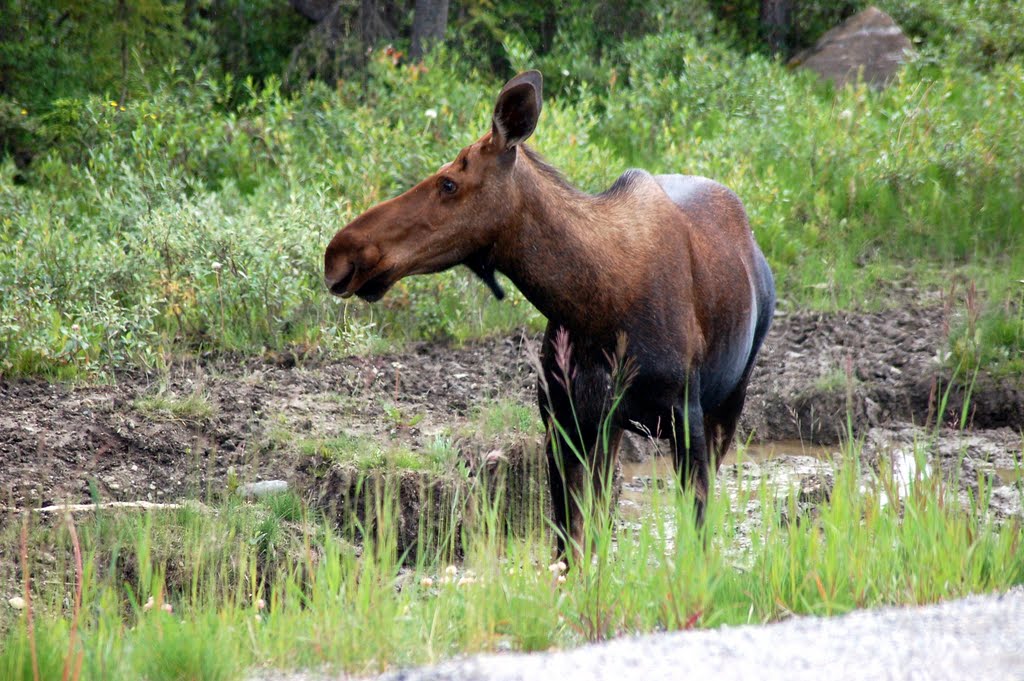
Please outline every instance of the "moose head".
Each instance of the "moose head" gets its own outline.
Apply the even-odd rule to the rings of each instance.
[[[327,247],[324,258],[326,285],[333,294],[346,298],[355,295],[371,303],[380,299],[398,280],[410,275],[438,272],[463,263],[483,279],[499,299],[504,295],[494,276],[491,249],[516,212],[517,202],[516,166],[521,144],[534,132],[542,107],[542,77],[538,71],[527,71],[507,82],[497,98],[490,132],[459,152],[455,159],[401,195],[370,208],[337,233]]]

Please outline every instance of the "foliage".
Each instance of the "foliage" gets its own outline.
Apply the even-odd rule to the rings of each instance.
[[[159,79],[162,65],[187,52],[186,46],[196,38],[184,12],[185,3],[160,0],[62,0],[56,3],[43,0],[16,0],[5,4],[0,11],[0,24],[5,25],[6,39],[0,41],[0,94],[8,95],[33,112],[44,110],[56,99],[92,92],[123,100],[129,93],[141,92]]]
[[[273,77],[280,77],[287,67],[293,50],[309,28],[309,22],[298,14],[290,4],[276,0],[207,0],[209,7],[204,13],[208,28],[205,38],[208,42],[213,62],[221,73],[230,74],[242,81],[250,77],[259,84]]]
[[[216,408],[205,393],[198,391],[188,395],[178,396],[168,394],[164,388],[153,393],[139,398],[134,401],[135,408],[141,413],[154,420],[177,420],[197,422],[206,422],[216,414]]]
[[[735,189],[746,201],[759,239],[773,264],[818,278],[824,274],[816,263],[824,255],[826,268],[843,270],[834,263],[864,264],[908,254],[944,263],[1013,253],[1022,199],[1019,120],[1005,113],[1020,105],[1021,64],[1006,64],[985,76],[948,64],[939,69],[926,64],[911,66],[897,85],[879,94],[859,85],[834,93],[805,73],[783,78],[776,65],[759,56],[743,56],[726,49],[699,46],[685,35],[650,37],[630,48],[630,88],[608,99],[609,139],[632,162],[665,172],[679,170],[716,177]],[[647,116],[633,115],[641,106]]]
[[[486,130],[493,97],[503,79],[478,70],[479,55],[438,49],[424,65],[399,66],[383,51],[373,53],[363,82],[313,83],[288,93],[271,73],[284,56],[246,57],[263,81],[160,61],[190,36],[169,29],[132,64],[161,63],[125,80],[133,93],[128,100],[99,92],[122,87],[122,76],[108,59],[95,62],[97,94],[82,94],[73,77],[58,79],[72,88],[38,111],[0,97],[0,130],[9,158],[0,164],[0,373],[74,377],[131,365],[158,366],[172,353],[235,350],[253,353],[296,347],[359,353],[416,338],[466,338],[544,322],[514,289],[502,304],[462,271],[404,280],[376,307],[337,302],[322,293],[321,250],[336,229],[367,207],[412,185]],[[742,39],[698,1],[679,5],[637,4],[638,26],[605,36],[599,4],[575,16],[555,14],[551,45],[535,47],[543,29],[524,16],[503,28],[505,56],[513,68],[544,67],[548,98],[533,144],[582,189],[602,191],[629,165],[710,176],[733,188],[747,205],[755,232],[776,273],[784,301],[832,308],[883,302],[888,280],[910,276],[932,281],[950,270],[971,270],[979,285],[986,326],[958,346],[985,364],[1005,364],[1019,354],[1017,292],[999,272],[1024,270],[1018,226],[1024,222],[1024,121],[1020,116],[1024,66],[1011,46],[992,51],[988,66],[963,58],[950,41],[966,16],[941,0],[906,6],[935,19],[923,56],[883,93],[856,85],[837,91],[762,55],[735,49]],[[179,5],[167,4],[146,26],[190,25],[193,32],[211,30],[244,9],[225,0],[207,5],[201,16],[167,19]],[[982,2],[992,33],[1011,33],[1019,14]],[[66,4],[74,35],[118,8],[114,3],[87,17],[70,1]],[[55,19],[28,0],[3,10],[36,23]],[[453,22],[505,11],[504,5],[479,3]],[[192,54],[215,48],[197,38]]]
[[[249,83],[247,101],[239,110],[225,108],[233,88],[205,75],[177,74],[147,98],[127,105],[95,97],[62,100],[34,123],[55,145],[33,163],[30,186],[15,186],[9,164],[0,188],[0,372],[71,375],[131,364],[160,365],[168,352],[238,349],[250,352],[304,344],[343,351],[369,347],[366,334],[400,339],[468,336],[538,321],[516,291],[505,304],[491,303],[486,289],[462,273],[402,281],[377,309],[338,304],[321,293],[320,252],[334,231],[358,212],[414,183],[484,130],[496,84],[470,70],[468,77],[452,80],[465,67],[445,52],[428,72],[374,61],[369,89],[309,87],[298,95],[285,95],[273,80],[261,89]],[[736,190],[748,205],[752,225],[778,276],[785,299],[833,307],[863,303],[899,263],[953,268],[977,261],[1011,269],[1021,261],[1016,225],[1023,223],[1024,132],[1020,118],[1022,66],[1009,62],[985,75],[950,65],[913,65],[901,81],[882,94],[857,86],[835,93],[806,75],[785,73],[771,61],[713,45],[703,47],[683,34],[666,34],[623,45],[630,67],[619,83],[600,93],[581,85],[575,97],[549,100],[534,144],[587,190],[601,190],[627,165],[713,176]]]

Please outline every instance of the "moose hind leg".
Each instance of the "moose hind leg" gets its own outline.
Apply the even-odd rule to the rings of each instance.
[[[715,408],[714,412],[706,415],[706,430],[709,440],[709,453],[712,458],[711,464],[716,472],[731,445],[745,401],[746,392],[750,374],[750,364],[740,382],[726,398]]]
[[[695,396],[688,405],[678,405],[673,410],[673,425],[672,444],[676,474],[681,485],[691,485],[694,491],[697,525],[703,524],[704,511],[708,499],[710,479],[708,447],[705,432],[705,421],[699,401]]]
[[[615,480],[618,469],[618,452],[623,432],[621,428],[612,428],[608,434],[607,440],[601,437],[596,440],[590,460],[592,464],[591,477],[591,488],[593,492],[591,503],[590,519],[595,526],[599,523],[609,521],[614,514],[617,500],[617,492],[615,486]]]

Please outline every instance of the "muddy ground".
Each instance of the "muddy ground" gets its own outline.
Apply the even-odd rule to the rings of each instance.
[[[419,343],[401,353],[328,360],[320,356],[275,355],[257,359],[199,358],[177,363],[167,375],[121,374],[113,385],[79,386],[0,378],[0,508],[17,509],[66,502],[133,500],[165,502],[188,497],[217,499],[231,484],[282,478],[303,493],[313,489],[321,474],[311,462],[319,443],[342,437],[362,438],[416,453],[437,446],[438,438],[455,448],[471,467],[487,456],[539,438],[535,431],[488,434],[480,419],[481,404],[521,404],[534,410],[534,374],[529,357],[539,338],[521,333],[455,347],[441,343]],[[873,462],[881,455],[938,432],[939,469],[961,468],[969,480],[988,479],[1009,499],[1005,514],[1020,514],[1019,472],[1024,414],[1024,379],[978,377],[962,424],[964,388],[952,387],[939,430],[921,427],[935,423],[937,403],[949,382],[938,361],[950,320],[939,302],[924,300],[894,312],[832,314],[780,311],[767,341],[752,382],[742,424],[743,436],[751,442],[786,440],[822,444],[837,444],[849,428],[866,443],[863,456]],[[173,401],[196,395],[210,408],[173,413],[146,405],[145,399],[157,395]],[[644,456],[649,447],[637,441],[630,455]]]

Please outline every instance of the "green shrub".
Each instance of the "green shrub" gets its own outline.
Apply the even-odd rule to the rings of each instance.
[[[370,61],[368,82],[310,86],[288,95],[272,77],[263,86],[174,71],[146,97],[124,103],[96,96],[61,99],[43,116],[9,114],[50,144],[16,186],[9,161],[0,179],[0,371],[6,374],[87,375],[126,364],[160,365],[169,353],[227,349],[254,353],[300,344],[340,352],[367,351],[388,342],[420,338],[466,338],[543,322],[516,291],[503,304],[491,300],[488,290],[464,271],[406,279],[377,307],[336,301],[322,291],[322,250],[336,230],[364,209],[411,186],[486,131],[498,83],[453,54],[439,49],[426,67],[396,67],[383,55]],[[747,204],[754,232],[774,267],[782,296],[795,303],[832,307],[873,303],[886,280],[910,270],[974,267],[983,271],[1024,269],[1018,233],[1024,217],[1024,123],[1020,115],[1024,66],[1013,59],[982,72],[949,61],[919,60],[883,93],[853,85],[837,92],[804,72],[790,72],[765,56],[741,54],[722,41],[700,41],[689,33],[671,32],[625,41],[593,66],[594,79],[567,85],[570,96],[549,97],[533,144],[575,183],[590,192],[605,189],[627,166],[710,176],[733,188]],[[1016,352],[1007,333],[986,334],[998,347],[992,358]]]

